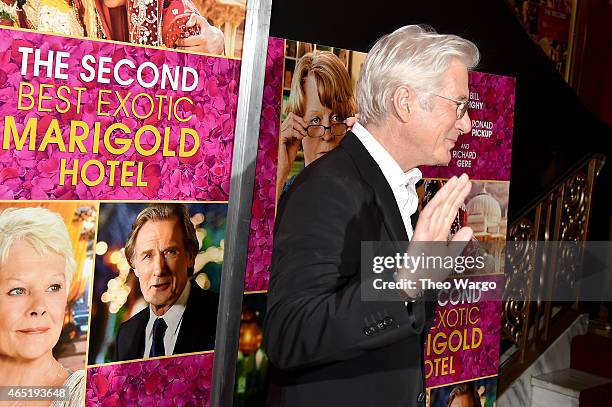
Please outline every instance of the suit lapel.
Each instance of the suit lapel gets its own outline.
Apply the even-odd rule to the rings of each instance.
[[[143,357],[145,349],[146,326],[148,322],[149,318],[149,307],[148,307],[138,313],[137,318],[134,331],[130,334],[133,334],[133,338],[138,338],[135,340],[130,342],[129,348],[127,354],[127,359],[139,359]]]
[[[194,291],[194,287],[191,280],[187,282],[192,285],[190,295],[189,295],[182,318],[181,325],[174,349],[173,354],[178,354],[191,352],[192,344],[196,338],[190,336],[190,327],[198,325],[196,320],[195,322],[193,318],[197,316],[197,307],[193,304],[197,295]]]
[[[364,181],[374,190],[377,204],[381,210],[385,226],[392,241],[407,241],[408,239],[403,221],[394,195],[391,188],[378,165],[374,160],[360,141],[352,132],[348,132],[342,141],[341,145],[352,157]]]

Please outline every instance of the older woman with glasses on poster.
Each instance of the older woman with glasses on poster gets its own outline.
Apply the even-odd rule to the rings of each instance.
[[[301,144],[304,156],[304,162],[306,166],[338,146],[343,137],[356,120],[354,116],[356,108],[352,85],[347,69],[339,58],[331,52],[323,51],[314,51],[303,55],[297,63],[291,83],[291,90],[285,111],[287,115],[281,127],[277,181],[277,197],[281,194],[289,177],[290,170]]]
[[[84,391],[84,374],[82,370],[72,372],[64,368],[53,356],[52,349],[57,343],[61,333],[66,309],[68,288],[76,267],[72,246],[65,223],[59,215],[46,209],[30,207],[17,209],[11,208],[2,211],[0,217],[0,386],[16,390],[25,386],[39,387],[38,396],[43,396],[52,407],[70,407],[83,405]],[[2,398],[7,401],[14,400],[20,406],[25,399],[27,405],[32,405],[35,394],[29,394],[18,402],[15,395],[2,394]],[[40,393],[41,386],[55,387],[51,392]],[[38,401],[34,405],[45,405]]]

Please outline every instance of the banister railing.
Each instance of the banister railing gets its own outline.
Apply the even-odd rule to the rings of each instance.
[[[580,161],[562,176],[559,181],[541,195],[512,221],[508,230],[508,241],[524,242],[525,250],[512,250],[513,255],[507,257],[505,269],[506,278],[502,320],[502,341],[515,350],[500,366],[499,394],[503,393],[574,320],[578,314],[578,302],[579,284],[581,259],[574,253],[557,252],[559,246],[542,244],[534,249],[537,242],[560,241],[587,241],[592,204],[594,183],[605,162],[605,155],[593,154]],[[551,302],[551,293],[563,283],[573,292],[572,302],[556,303]],[[560,310],[553,317],[553,306],[559,306]],[[564,267],[557,267],[559,261],[564,261]]]

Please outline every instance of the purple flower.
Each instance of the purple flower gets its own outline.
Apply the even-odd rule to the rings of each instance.
[[[132,406],[135,401],[139,407],[146,406],[182,406],[193,405],[202,406],[207,405],[210,397],[210,388],[214,354],[180,356],[159,360],[153,360],[90,368],[88,373],[87,388],[87,397],[88,405],[119,405]]]

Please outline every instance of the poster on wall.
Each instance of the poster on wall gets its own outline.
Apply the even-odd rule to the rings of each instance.
[[[272,236],[276,206],[297,175],[304,167],[337,146],[355,119],[356,108],[353,93],[361,64],[367,54],[332,47],[271,37],[269,47],[273,45],[280,58],[280,64],[267,65],[262,117],[275,115],[277,125],[270,141],[276,149],[273,155],[268,156],[268,163],[275,162],[274,173],[270,178],[272,185],[261,201],[253,203],[253,215],[263,209],[266,213],[264,224],[251,225],[251,235],[249,241],[249,251],[253,242],[262,242],[264,237],[270,240],[261,251],[264,255],[261,262],[247,265],[239,338],[239,346],[234,397],[234,406],[264,406],[269,378],[269,360],[263,349],[263,323],[265,316],[271,258]],[[337,122],[334,128],[337,135],[323,142],[317,134],[303,138],[301,142],[296,142],[291,135],[297,120],[301,121],[307,100],[315,101],[319,96],[307,93],[305,100],[299,103],[291,102],[291,95],[302,92],[297,88],[304,78],[295,75],[296,65],[308,63],[322,56],[319,63],[332,70],[341,71],[344,96],[338,104],[339,114],[323,119]],[[271,135],[272,127],[262,127],[260,133],[260,144]],[[328,87],[332,88],[339,85],[329,76]],[[287,109],[293,103],[295,110]],[[271,202],[272,206],[262,204]]]
[[[469,112],[471,123],[471,133],[460,135],[451,154],[451,161],[447,167],[421,167],[424,181],[420,188],[422,206],[426,205],[436,192],[451,176],[467,173],[472,181],[472,190],[459,209],[457,218],[451,229],[451,234],[464,226],[469,226],[474,232],[474,245],[479,246],[490,257],[492,266],[480,272],[470,274],[470,280],[481,283],[481,289],[452,286],[439,291],[434,321],[427,338],[425,349],[425,373],[431,406],[451,405],[451,397],[470,394],[483,406],[495,406],[501,329],[501,299],[503,292],[504,253],[503,248],[507,232],[507,219],[515,97],[515,78],[471,71],[469,79]],[[473,380],[486,380],[478,385],[463,385],[453,392],[453,387]],[[452,389],[442,398],[442,388]]]
[[[30,319],[18,322],[18,336],[1,350],[12,364],[11,375],[0,373],[0,386],[48,386],[47,391],[2,395],[9,401],[55,400],[74,405],[209,405],[229,190],[245,16],[245,0],[226,5],[202,1],[136,2],[130,1],[59,3],[27,0],[2,3],[0,37],[0,215],[3,252],[0,283],[10,295],[0,301],[2,313],[24,312]],[[254,201],[249,258],[255,282],[269,257],[273,214],[275,161],[268,158],[277,154],[278,109],[263,110]],[[271,41],[267,67],[282,70],[282,49]],[[266,88],[272,106],[280,106],[279,86],[271,78]],[[53,299],[53,310],[20,299],[46,296]],[[27,383],[14,378],[31,377]]]
[[[453,227],[455,231],[464,225],[474,229],[474,239],[488,249],[494,263],[486,272],[469,277],[487,285],[487,290],[462,289],[441,291],[438,299],[436,317],[424,348],[428,406],[446,406],[451,392],[456,398],[468,393],[476,396],[483,406],[495,406],[501,319],[501,293],[503,289],[503,261],[499,243],[505,242],[506,232],[514,109],[514,78],[472,71],[470,78],[469,112],[472,126],[471,132],[460,137],[451,152],[449,167],[422,167],[423,181],[418,188],[421,209],[450,177],[466,172],[473,181],[473,188],[463,204]],[[276,198],[280,201],[298,174],[307,166],[337,146],[356,121],[358,110],[354,94],[356,84],[366,53],[330,46],[292,40],[278,40],[284,43],[284,61],[282,79],[282,101],[278,137],[279,152],[276,179]],[[255,282],[247,274],[240,330],[240,344],[235,391],[235,405],[264,405],[268,381],[269,363],[262,344],[269,270],[263,269]],[[318,86],[309,86],[306,77],[310,70],[316,70],[319,77]],[[305,133],[298,141],[294,133],[299,126]],[[325,117],[309,117],[311,111],[324,112]],[[319,128],[329,125],[329,134]],[[454,387],[472,381],[453,391]]]
[[[505,0],[508,4],[524,28],[532,39],[544,52],[553,63],[557,72],[567,81],[569,77],[569,63],[571,38],[575,35],[572,31],[573,21],[576,17],[576,2],[567,0],[553,2],[538,0],[533,1],[521,0]]]

